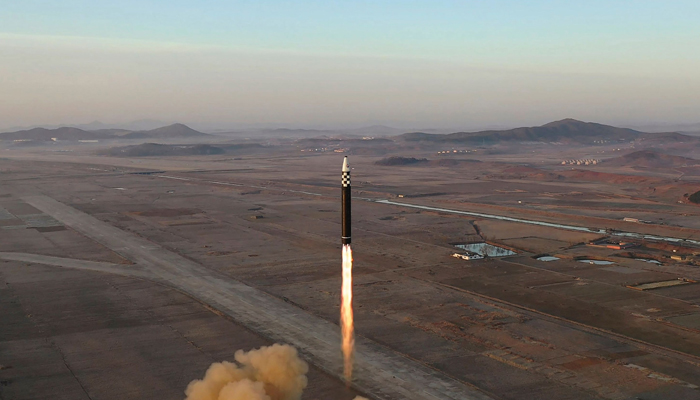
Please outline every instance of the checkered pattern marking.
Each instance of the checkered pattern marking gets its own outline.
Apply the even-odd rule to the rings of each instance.
[[[342,181],[341,179],[342,185],[342,187],[346,187],[350,186],[350,173],[348,172],[344,172],[342,175]]]

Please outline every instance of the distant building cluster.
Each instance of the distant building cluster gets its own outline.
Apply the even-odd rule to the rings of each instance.
[[[597,159],[577,159],[573,160],[565,160],[560,163],[563,165],[595,165],[597,164],[601,161]]]
[[[351,149],[347,148],[343,148],[325,147],[320,147],[318,148],[310,148],[300,149],[301,152],[327,152],[344,153],[349,151]]]
[[[476,152],[476,150],[464,150],[452,149],[450,150],[438,151],[437,154],[440,155],[457,154],[461,154],[473,152]]]

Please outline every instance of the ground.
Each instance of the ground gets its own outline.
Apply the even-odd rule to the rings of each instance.
[[[2,384],[1,399],[63,398],[68,399],[184,398],[184,383],[202,377],[204,371],[213,361],[232,360],[235,349],[248,349],[268,345],[270,341],[215,312],[205,305],[175,290],[146,280],[129,278],[107,273],[81,271],[22,262],[1,261],[0,300],[3,324],[0,340]],[[353,398],[355,393],[344,388],[337,380],[313,367],[309,374],[309,386],[306,392],[311,398]]]
[[[336,343],[340,280],[339,172],[342,157],[332,154],[301,156],[284,153],[229,160],[206,157],[132,160],[81,155],[14,155],[0,162],[0,266],[0,313],[11,328],[0,331],[0,399],[56,398],[148,398],[181,399],[187,383],[202,374],[211,361],[231,358],[232,352],[278,341],[295,344],[313,366],[306,398],[351,398],[354,394],[341,382]],[[372,398],[409,398],[421,382],[434,383],[436,397],[512,399],[696,399],[700,397],[700,296],[694,283],[644,291],[630,287],[640,283],[700,278],[697,267],[668,258],[675,251],[691,256],[696,249],[648,240],[629,250],[594,248],[584,243],[607,235],[607,229],[700,240],[699,226],[680,217],[699,213],[696,206],[643,195],[646,186],[634,184],[485,177],[494,159],[466,170],[443,167],[380,167],[372,164],[377,157],[352,157],[356,330],[359,336],[358,374],[352,387]],[[377,203],[382,200],[602,229],[601,234]],[[456,243],[485,241],[515,250],[517,255],[474,261],[451,258]],[[633,224],[620,220],[631,213],[664,218],[665,224]],[[582,258],[615,262],[607,266],[580,262]],[[547,263],[535,259],[545,253],[559,258]],[[262,309],[269,310],[278,322],[267,321]],[[661,259],[660,266],[634,258]]]

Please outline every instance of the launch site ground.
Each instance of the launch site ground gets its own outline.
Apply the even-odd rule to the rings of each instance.
[[[514,152],[470,153],[453,162],[377,165],[387,154],[351,154],[353,198],[354,307],[358,349],[355,379],[350,389],[343,383],[338,323],[340,279],[340,169],[343,153],[301,151],[293,145],[255,154],[129,158],[97,156],[93,148],[77,146],[64,153],[33,148],[2,150],[0,165],[0,399],[183,399],[185,387],[214,361],[233,360],[233,352],[276,342],[293,344],[312,366],[304,399],[350,399],[359,394],[374,399],[660,399],[700,399],[700,375],[700,206],[687,202],[684,194],[700,190],[700,169],[646,169],[602,165],[580,166],[560,165],[563,159],[573,158],[573,150],[540,151],[534,146]],[[483,242],[510,250],[517,254],[469,261],[452,257],[459,244]],[[433,150],[396,155],[438,159]],[[581,159],[601,157],[582,147],[575,154]],[[498,215],[537,223],[499,220]],[[596,247],[588,243],[608,238]]]

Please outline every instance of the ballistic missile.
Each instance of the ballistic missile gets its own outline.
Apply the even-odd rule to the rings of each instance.
[[[342,188],[342,231],[341,238],[343,246],[351,243],[351,190],[350,169],[348,165],[348,158],[345,156],[342,167],[342,176],[341,180]]]

